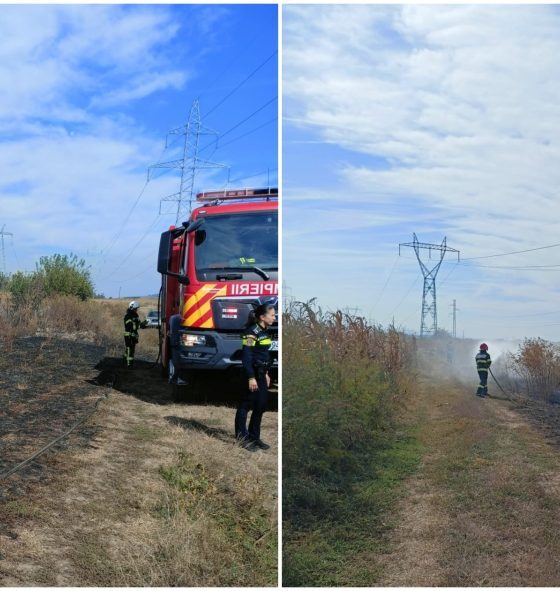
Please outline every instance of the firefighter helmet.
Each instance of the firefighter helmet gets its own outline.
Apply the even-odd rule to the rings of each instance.
[[[486,343],[482,343],[480,346],[480,350],[484,351],[488,350],[488,345]]]
[[[131,310],[136,310],[140,307],[138,303],[135,301],[131,301],[128,306],[128,309]]]

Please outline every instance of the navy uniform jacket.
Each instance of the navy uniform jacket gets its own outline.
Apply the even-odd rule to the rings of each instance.
[[[487,372],[491,364],[491,359],[489,353],[486,351],[480,351],[475,357],[477,367],[477,371]]]
[[[268,367],[270,364],[270,356],[269,349],[272,343],[272,340],[267,328],[262,328],[257,322],[246,329],[242,337],[242,361],[244,370],[249,378],[255,378],[255,371],[256,367]]]

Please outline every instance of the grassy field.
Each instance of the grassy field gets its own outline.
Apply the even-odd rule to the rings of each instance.
[[[560,458],[556,444],[540,429],[515,410],[515,405],[508,401],[476,398],[470,388],[452,379],[438,379],[436,391],[425,375],[419,390],[418,406],[424,417],[417,435],[425,451],[420,469],[406,484],[397,514],[398,527],[390,539],[392,550],[388,556],[376,558],[385,569],[379,584],[387,586],[554,586],[560,578],[560,537],[557,530],[560,502]]]
[[[385,331],[341,314],[325,314],[306,304],[290,313],[284,325],[284,499],[284,584],[296,586],[365,586],[402,587],[555,586],[560,578],[560,537],[557,526],[560,513],[560,411],[546,402],[555,383],[556,348],[538,340],[522,343],[516,360],[521,392],[505,396],[491,383],[492,399],[474,397],[477,379],[473,361],[473,343],[446,338],[426,339],[415,344],[390,329]]]
[[[314,586],[373,585],[382,574],[371,554],[386,552],[386,534],[391,528],[391,511],[399,495],[401,481],[415,469],[421,454],[416,422],[406,417],[407,400],[415,394],[412,382],[401,371],[413,363],[414,345],[395,331],[388,332],[341,314],[325,315],[310,307],[303,306],[284,317],[283,382],[283,512],[284,516],[283,583],[290,586]]]
[[[121,366],[123,321],[127,301],[46,302],[49,318],[39,314],[33,328],[49,342],[80,343],[87,340],[106,350],[98,365],[79,375],[71,372],[71,355],[55,389],[69,393],[87,383],[92,396],[104,396],[97,413],[83,425],[89,436],[84,439],[81,427],[62,445],[10,478],[10,494],[0,500],[0,582],[5,586],[269,586],[277,583],[277,413],[266,413],[263,420],[263,436],[272,446],[271,450],[252,454],[234,445],[233,425],[235,393],[226,386],[208,393],[209,404],[174,404],[167,384],[154,363],[158,353],[157,329],[141,330],[135,371],[129,372]],[[1,344],[3,358],[16,353],[17,333]],[[45,385],[40,394],[47,405],[56,391]],[[18,421],[18,405],[0,409],[1,413],[13,412],[12,421]],[[141,318],[156,302],[141,299]],[[13,440],[17,432],[5,435]]]

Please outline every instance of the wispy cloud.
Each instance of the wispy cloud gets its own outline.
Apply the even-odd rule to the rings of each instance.
[[[320,163],[296,186],[290,185],[290,170],[286,168],[287,209],[300,192],[321,195],[321,169],[336,170],[337,187],[323,193],[323,199],[344,209],[344,231],[353,232],[340,191],[343,187],[355,202],[355,229],[377,215],[382,223],[372,222],[372,238],[362,242],[374,257],[383,239],[399,242],[399,232],[380,236],[377,226],[392,222],[395,208],[386,203],[406,201],[411,205],[399,228],[401,239],[406,241],[431,212],[438,217],[429,235],[436,241],[447,233],[451,244],[470,257],[557,242],[556,221],[560,213],[559,193],[560,121],[560,13],[556,6],[416,6],[286,6],[284,22],[284,87],[287,122],[285,140],[313,142],[297,148],[312,154],[316,142],[335,143],[348,152],[346,159]],[[462,298],[485,297],[485,309],[500,309],[500,297],[519,298],[507,305],[522,311],[526,295],[546,306],[554,307],[556,278],[553,273],[509,272],[480,269],[464,289]],[[545,264],[559,261],[559,251],[550,250],[531,257],[521,255],[506,259],[508,264]],[[471,330],[482,334],[485,326],[473,316],[469,318]],[[296,261],[286,255],[286,274],[288,281]],[[383,282],[387,273],[369,276],[370,282]],[[355,292],[362,308],[367,309],[367,299]],[[452,278],[455,286],[464,271],[457,271]],[[322,256],[322,247],[314,249],[316,260]],[[324,285],[330,302],[336,295]],[[380,312],[387,321],[389,304]],[[476,284],[486,285],[483,293]],[[414,302],[404,308],[414,310]],[[360,159],[353,164],[352,154]],[[318,204],[308,201],[310,209]]]
[[[167,177],[151,181],[133,217],[127,224],[128,239],[121,241],[108,255],[104,252],[146,180],[146,167],[161,156],[164,129],[150,130],[135,109],[147,98],[165,97],[165,92],[185,89],[195,72],[197,26],[203,31],[227,14],[219,9],[214,16],[194,9],[190,22],[188,7],[105,5],[5,5],[0,11],[0,200],[0,224],[6,224],[14,234],[14,248],[6,249],[12,267],[31,269],[40,255],[56,252],[78,252],[94,264],[94,276],[99,290],[116,293],[111,283],[138,270],[139,262],[151,261],[154,268],[152,285],[156,284],[154,245],[166,219],[153,227],[123,272],[112,274],[124,255],[145,232],[157,211],[158,198],[176,191],[176,181]],[[187,22],[191,35],[188,39],[180,39],[181,26]],[[145,291],[145,278],[135,283],[140,291]],[[211,48],[211,41],[204,39],[206,46]],[[194,59],[187,59],[190,50]]]
[[[141,98],[168,85],[176,87],[185,81],[184,72],[175,70],[167,60],[164,47],[177,32],[179,26],[164,7],[88,6],[3,6],[0,18],[0,33],[2,40],[0,51],[0,77],[1,81],[0,120],[27,119],[34,117],[65,121],[87,120],[89,116],[87,107],[102,104],[105,93],[127,100]],[[156,80],[148,85],[147,80]]]

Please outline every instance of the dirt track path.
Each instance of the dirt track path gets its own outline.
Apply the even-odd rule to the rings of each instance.
[[[480,399],[462,385],[450,381],[436,386],[423,385],[418,402],[418,413],[422,416],[420,437],[425,449],[424,459],[418,471],[406,484],[406,492],[398,509],[398,525],[392,535],[392,552],[383,559],[384,575],[378,586],[557,586],[560,581],[560,452],[546,433],[513,409],[509,402],[495,399]]]

